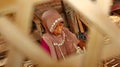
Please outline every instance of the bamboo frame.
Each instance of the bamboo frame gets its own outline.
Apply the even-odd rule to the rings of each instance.
[[[24,7],[22,14],[23,12],[23,15],[25,11],[26,14],[24,15],[27,15],[27,18],[26,16],[24,17],[18,10],[16,22],[18,22],[17,24],[21,25],[20,26],[20,27],[15,26],[14,24],[4,17],[0,17],[0,31],[1,33],[6,39],[10,44],[11,47],[14,47],[14,49],[26,56],[33,60],[35,63],[39,64],[39,67],[46,67],[50,66],[55,67],[68,67],[66,66],[73,67],[83,67],[81,66],[87,67],[91,65],[91,67],[97,67],[98,61],[96,64],[96,61],[101,60],[99,59],[105,59],[116,56],[116,55],[120,54],[120,50],[119,39],[120,37],[118,36],[116,36],[120,34],[119,28],[114,25],[116,24],[111,23],[108,17],[109,11],[109,5],[106,5],[105,9],[100,10],[100,9],[97,8],[101,6],[98,3],[97,5],[88,0],[75,0],[77,1],[70,0],[66,0],[66,2],[73,6],[73,8],[77,9],[79,13],[83,15],[92,27],[96,29],[97,31],[98,32],[94,33],[93,29],[91,33],[91,38],[96,36],[97,37],[101,39],[95,40],[95,38],[94,38],[89,41],[88,42],[88,49],[87,54],[83,54],[75,56],[68,58],[64,61],[56,62],[49,57],[51,56],[49,56],[43,51],[41,47],[39,48],[36,43],[33,42],[33,40],[31,40],[27,33],[29,32],[29,25],[31,17],[32,10],[31,10],[33,6],[29,4],[30,5],[23,5],[19,4],[22,6],[28,7],[28,9],[26,11]],[[100,51],[102,47],[103,40],[101,35],[103,34],[106,33],[111,36],[113,41],[112,44],[112,45],[106,45],[103,47],[103,51]],[[93,66],[88,62],[92,62],[91,61],[89,56],[96,56],[94,55],[98,53],[100,53],[101,54],[101,58],[100,58],[99,54],[95,57],[97,59],[92,59],[95,66]],[[89,46],[92,44],[96,44],[96,52],[95,50],[93,55],[93,52],[92,54],[94,45],[93,46]],[[27,22],[27,24],[24,24],[21,22]],[[27,1],[25,0],[26,1],[20,1],[24,3]],[[25,21],[22,20],[26,17]],[[88,7],[90,7],[89,9],[85,9]],[[85,62],[82,61],[85,59]],[[92,11],[93,13],[89,12]],[[20,31],[23,30],[24,28],[24,31]],[[29,13],[26,13],[27,11]],[[113,45],[114,43],[116,45]],[[20,23],[21,23],[23,24],[19,24]],[[95,41],[97,42],[92,42]],[[73,61],[75,62],[70,62]],[[9,32],[9,36],[8,34]],[[26,49],[27,47],[27,51]],[[32,51],[31,49],[32,47]],[[2,23],[3,22],[5,23]],[[96,34],[97,33],[99,34]],[[97,49],[98,48],[100,49]],[[111,50],[112,49],[114,50]],[[37,53],[38,52],[40,53]],[[45,60],[46,59],[48,60]]]
[[[86,17],[87,17],[87,20],[89,20],[89,22],[92,22],[90,23],[92,27],[92,23],[93,24],[95,28],[101,32],[102,34],[106,33],[113,38],[112,40],[114,41],[112,42],[117,41],[116,44],[119,44],[118,40],[120,40],[118,38],[120,37],[116,35],[119,35],[120,32],[118,27],[116,27],[116,26],[113,22],[112,24],[108,17],[108,15],[104,14],[102,10],[101,12],[100,8],[99,10],[95,4],[89,1],[85,1],[87,0],[83,1],[81,0],[81,3],[80,1],[79,3],[80,0],[77,0],[73,2],[72,0],[67,0],[68,3],[69,1],[69,5],[70,3],[73,7],[74,8],[76,9]],[[84,9],[88,7],[89,7],[91,8],[89,9]],[[93,14],[90,13],[91,11],[92,13]]]
[[[26,56],[33,60],[35,63],[39,64],[39,62],[41,66],[47,65],[54,62],[52,60],[50,57],[51,56],[49,56],[41,49],[40,48],[38,45],[33,42],[33,40],[32,40],[27,36],[21,32],[19,31],[21,30],[12,24],[11,23],[11,22],[6,19],[1,17],[0,20],[0,22],[4,22],[5,23],[0,23],[0,26],[1,34],[8,40],[9,44],[10,42],[12,47],[13,47],[21,53],[22,53]],[[9,35],[7,34],[9,31]],[[6,24],[7,27],[5,27]],[[27,51],[26,49],[27,47]],[[9,36],[10,35],[12,36]],[[10,39],[11,38],[13,39]],[[17,41],[14,41],[15,40]],[[37,53],[38,52],[40,53]],[[48,60],[45,60],[46,59]]]

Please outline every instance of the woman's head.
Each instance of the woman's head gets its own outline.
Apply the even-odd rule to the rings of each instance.
[[[53,34],[58,35],[62,33],[63,25],[63,23],[59,23],[55,28],[53,32]]]
[[[63,19],[59,13],[55,10],[54,9],[50,9],[50,10],[44,12],[42,16],[43,17],[41,17],[43,22],[42,23],[46,29],[46,31],[48,31],[55,34],[56,36],[56,34],[60,34],[62,30],[63,26]]]

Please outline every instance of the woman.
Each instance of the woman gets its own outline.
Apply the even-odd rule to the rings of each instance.
[[[50,54],[54,59],[59,60],[63,58],[64,59],[68,56],[77,53],[75,52],[79,53],[80,52],[80,48],[77,47],[80,42],[73,33],[71,33],[68,29],[64,27],[63,22],[64,22],[62,17],[61,16],[56,10],[52,9],[49,10],[44,12],[41,18],[42,19],[42,23],[46,31],[46,32],[42,37],[41,44],[44,49],[49,53],[50,53]],[[80,45],[82,45],[81,48],[83,47],[83,44]]]

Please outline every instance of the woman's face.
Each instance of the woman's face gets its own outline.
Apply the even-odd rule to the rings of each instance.
[[[60,35],[63,29],[63,23],[61,23],[63,22],[59,23],[56,27],[53,32],[54,35]]]

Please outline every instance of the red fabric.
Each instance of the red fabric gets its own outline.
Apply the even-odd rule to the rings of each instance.
[[[111,10],[114,11],[119,10],[120,8],[120,4],[115,4],[117,5],[113,5]]]
[[[41,45],[46,52],[50,54],[51,54],[50,51],[50,49],[46,42],[42,39],[41,41]]]

